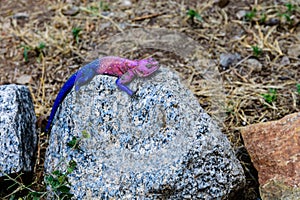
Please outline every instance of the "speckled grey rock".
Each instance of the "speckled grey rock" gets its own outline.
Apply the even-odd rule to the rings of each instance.
[[[28,172],[32,171],[35,163],[34,156],[36,152],[37,142],[37,134],[35,125],[36,119],[34,108],[30,93],[27,87],[15,85],[4,85],[0,87],[0,176],[5,175],[2,173],[10,174],[23,171],[24,172]]]
[[[227,70],[229,67],[230,66],[237,63],[240,59],[241,61],[241,55],[237,53],[222,53],[220,56],[220,66],[221,66],[223,70]]]
[[[114,83],[116,78],[104,76],[96,76],[89,85],[83,87],[83,90],[76,94],[72,91],[65,100],[59,113],[55,119],[46,156],[45,166],[47,173],[57,169],[65,171],[66,164],[72,159],[77,162],[77,168],[68,176],[71,184],[71,191],[77,199],[226,199],[229,195],[244,187],[245,180],[242,168],[235,156],[227,138],[218,130],[209,117],[200,106],[197,100],[188,89],[181,84],[177,75],[168,69],[162,68],[153,76],[146,79],[136,79],[128,86],[133,89],[138,88],[138,99],[132,99],[125,93],[117,89]],[[80,150],[71,149],[66,145],[74,136],[81,138],[79,145]],[[90,137],[82,137],[83,132],[88,133]]]

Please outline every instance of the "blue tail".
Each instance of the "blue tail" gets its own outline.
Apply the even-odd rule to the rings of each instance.
[[[51,125],[54,118],[57,110],[60,105],[67,95],[70,92],[74,85],[77,74],[77,72],[70,77],[62,87],[59,92],[56,98],[52,108],[51,113],[48,120],[45,130],[45,133],[48,133],[51,129]]]

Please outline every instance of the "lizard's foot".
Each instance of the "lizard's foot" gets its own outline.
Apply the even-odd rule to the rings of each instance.
[[[133,100],[137,100],[139,97],[138,93],[137,95],[138,90],[137,90],[134,92],[133,93],[131,96],[131,97]]]

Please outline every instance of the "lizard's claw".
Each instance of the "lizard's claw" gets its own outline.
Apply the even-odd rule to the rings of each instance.
[[[137,95],[138,90],[136,90],[131,96],[132,99],[137,100],[139,97],[138,93]]]

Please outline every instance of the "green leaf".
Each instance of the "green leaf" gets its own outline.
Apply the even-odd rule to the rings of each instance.
[[[192,9],[191,9],[189,10],[188,10],[187,14],[191,19],[195,18],[199,21],[202,21],[203,20],[199,13],[196,11]]]
[[[40,51],[44,49],[46,46],[44,42],[40,42],[38,48]]]
[[[59,191],[63,193],[69,193],[70,189],[71,188],[65,185],[63,185],[57,188],[58,190]]]
[[[270,104],[275,101],[276,101],[277,97],[277,93],[276,89],[272,89],[272,87],[267,94],[261,94],[261,95],[265,100],[266,102]]]
[[[300,94],[300,83],[297,83],[296,85],[298,94]]]
[[[249,12],[248,11],[245,15],[245,20],[248,21],[252,21],[253,19],[256,15],[256,9],[255,8]]]
[[[287,9],[287,12],[291,12],[290,13],[296,9],[296,6],[290,3],[289,3],[285,4],[285,5]]]
[[[69,162],[69,167],[67,169],[67,173],[69,174],[73,172],[77,165],[76,161],[72,160]]]
[[[57,179],[60,184],[61,184],[65,183],[67,178],[66,175],[62,175],[57,178]]]
[[[253,51],[253,55],[257,57],[258,56],[262,54],[262,49],[260,48],[256,45],[257,46],[251,46]]]
[[[85,130],[83,130],[82,133],[83,138],[87,138],[85,139],[90,138],[90,134]]]
[[[73,38],[75,39],[76,43],[79,43],[79,33],[83,30],[81,28],[77,27],[76,27],[72,29]]]
[[[62,175],[62,172],[58,170],[56,170],[51,173],[58,176]]]
[[[73,136],[72,140],[67,143],[67,146],[74,149],[78,149],[76,150],[80,149],[79,146],[79,144],[80,138],[78,138],[74,136]]]
[[[39,196],[40,198],[43,193],[39,192],[30,192],[30,197],[34,200],[39,200],[40,199]]]
[[[267,18],[265,13],[263,13],[260,19],[260,23],[264,23],[266,21],[266,17]]]
[[[99,4],[100,7],[102,11],[109,11],[110,9],[108,4],[104,2],[101,1]]]
[[[21,47],[23,47],[23,55],[26,63],[27,61],[28,63],[28,52],[32,49],[30,47],[26,45],[22,45]]]

